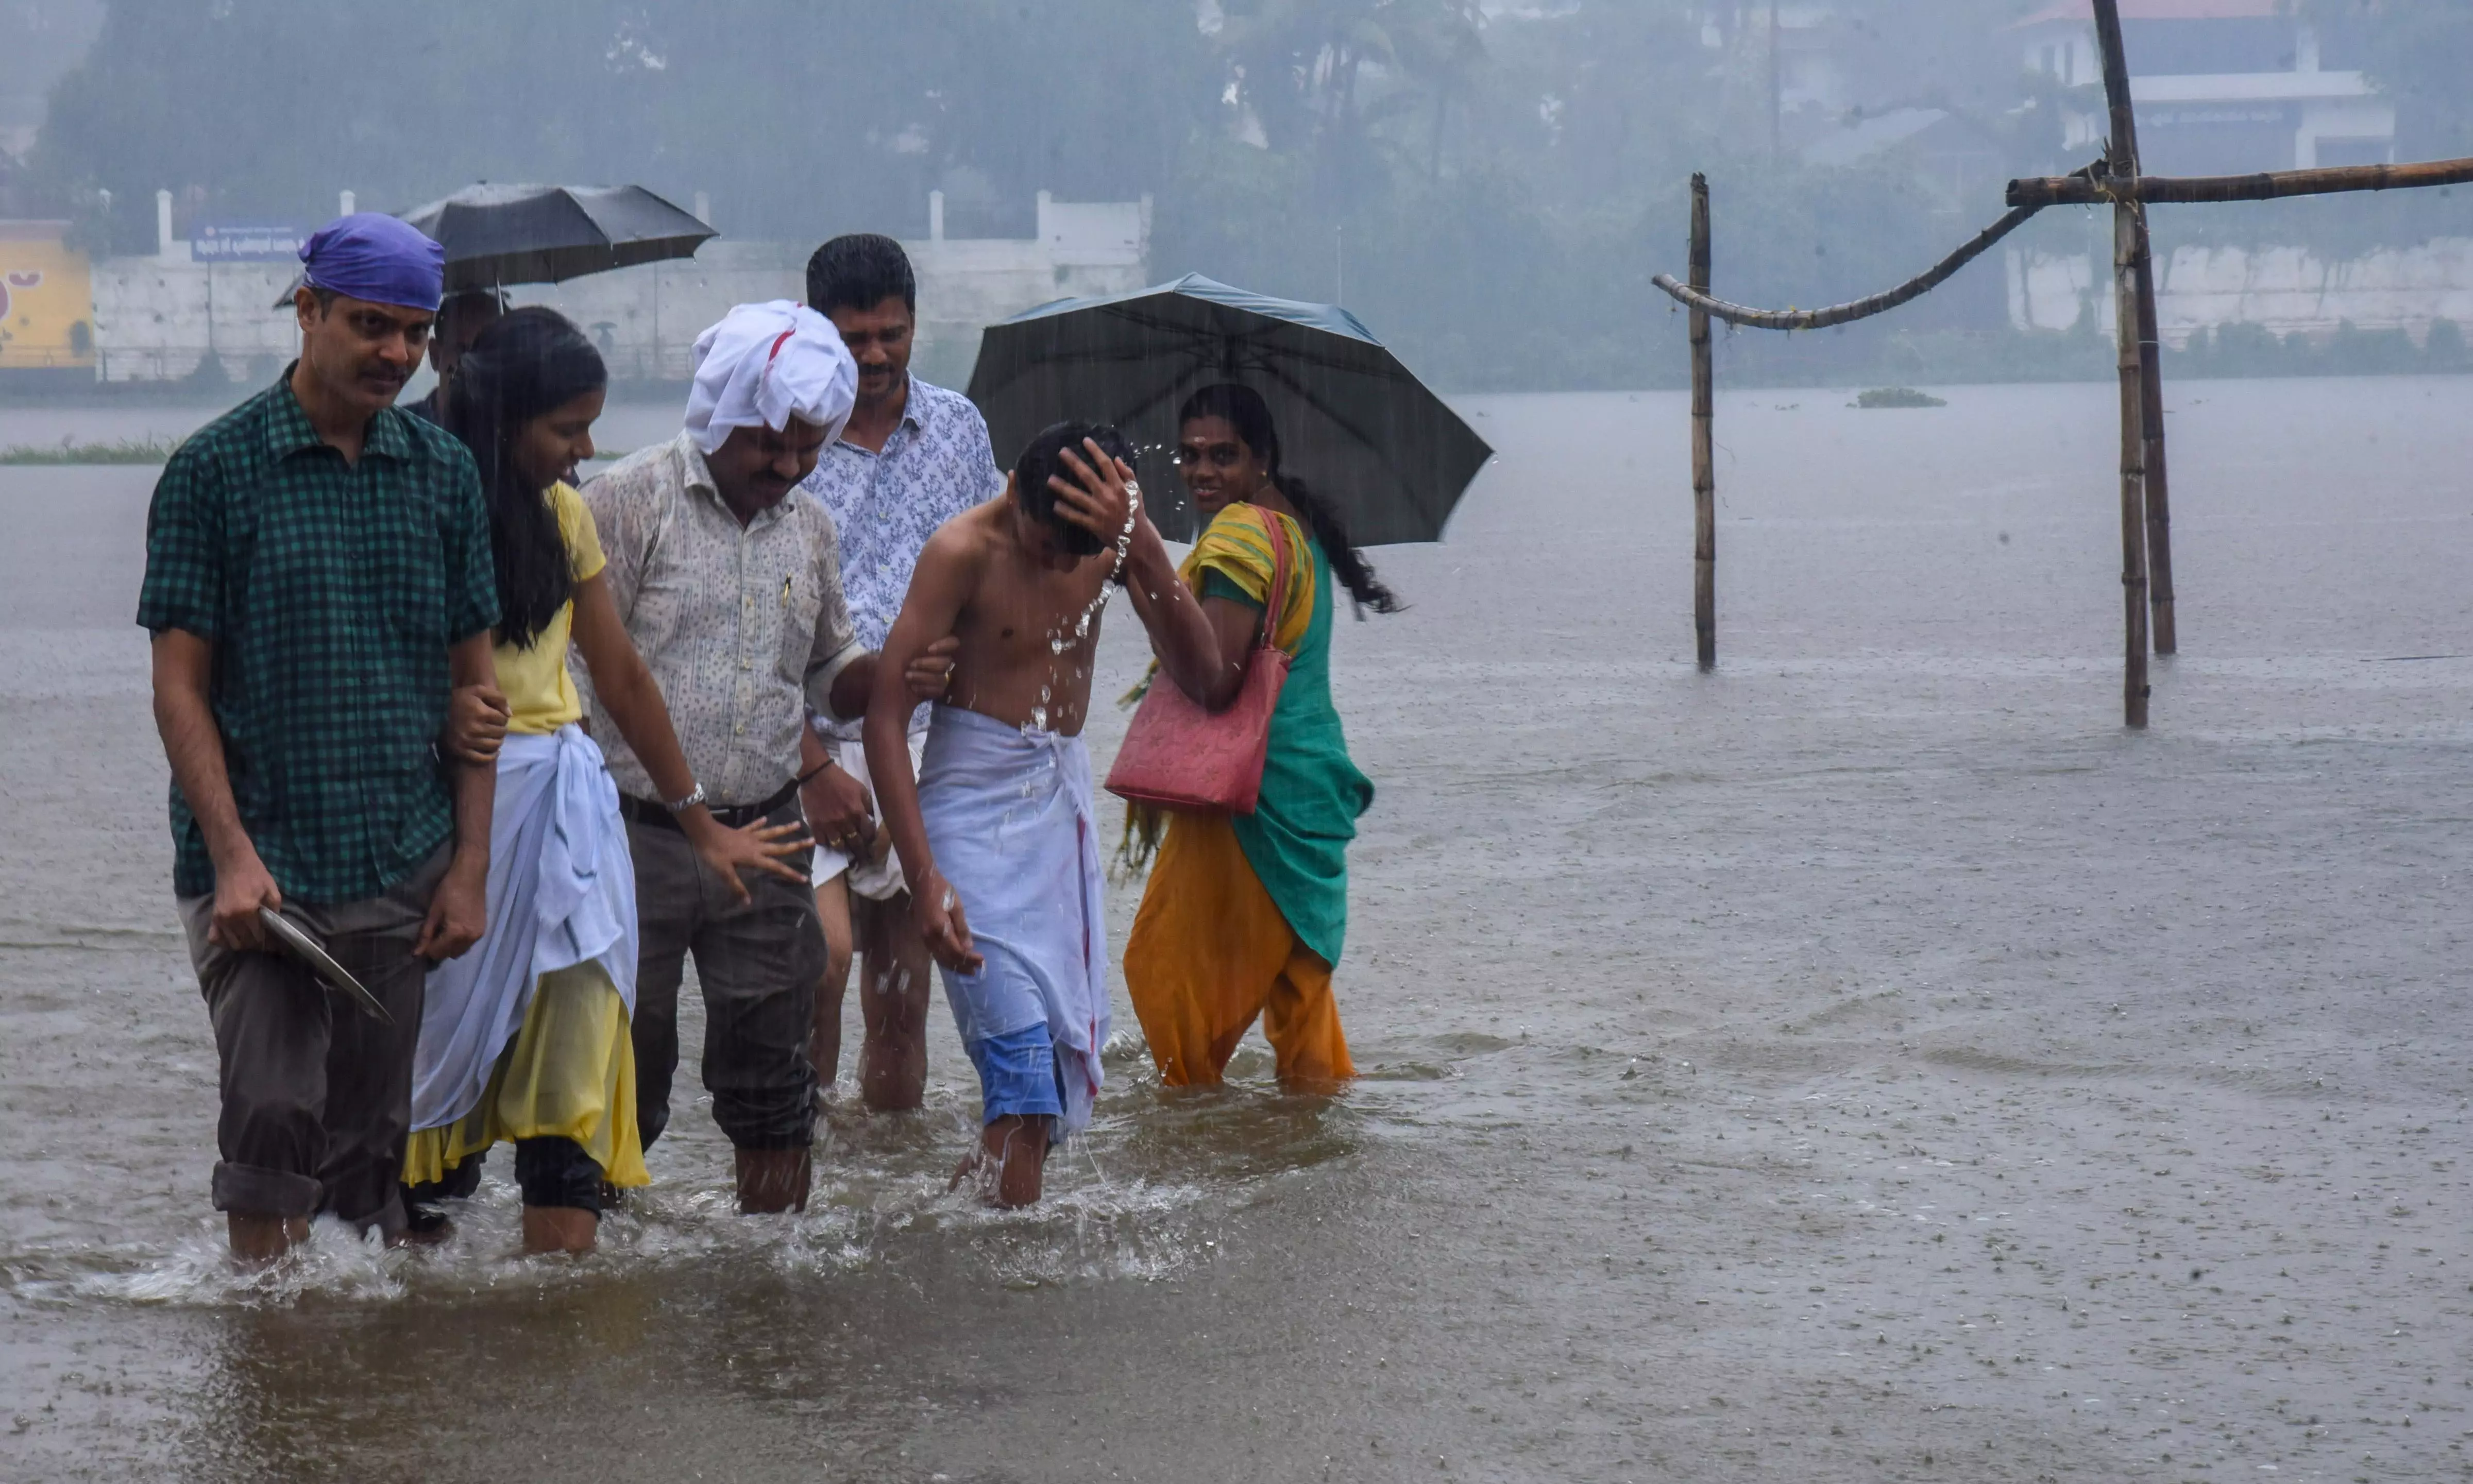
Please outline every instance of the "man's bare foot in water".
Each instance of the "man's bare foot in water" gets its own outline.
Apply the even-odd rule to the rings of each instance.
[[[1017,1209],[1036,1204],[1041,1199],[1044,1159],[1050,1142],[1046,1116],[1007,1115],[986,1125],[978,1146],[961,1160],[948,1185],[948,1191],[959,1186],[966,1178],[974,1180],[983,1202],[999,1208]]]
[[[228,1237],[233,1261],[244,1268],[272,1266],[293,1248],[308,1240],[309,1225],[307,1218],[272,1216],[231,1212],[228,1214]]]

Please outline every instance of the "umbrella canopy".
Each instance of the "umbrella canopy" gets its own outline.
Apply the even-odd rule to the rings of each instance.
[[[513,284],[559,281],[637,264],[688,257],[717,233],[698,218],[639,186],[574,187],[523,184],[475,184],[401,217],[445,249],[444,290],[448,295]],[[289,308],[302,280],[298,275],[273,307]]]
[[[405,214],[402,219],[444,247],[446,290],[485,289],[507,284],[553,282],[638,264],[692,256],[700,245],[718,234],[697,217],[639,186],[591,187],[517,184],[477,184]]]
[[[1493,450],[1354,317],[1338,307],[1267,298],[1192,275],[1124,296],[1057,301],[986,328],[969,392],[988,419],[996,452],[1006,466],[1040,429],[1065,419],[1115,423],[1145,455],[1150,514],[1169,539],[1191,540],[1197,532],[1181,481],[1168,477],[1166,454],[1177,443],[1176,413],[1192,391],[1218,382],[1240,382],[1263,395],[1280,427],[1284,470],[1302,477],[1337,509],[1359,545],[1436,540],[1465,488]]]

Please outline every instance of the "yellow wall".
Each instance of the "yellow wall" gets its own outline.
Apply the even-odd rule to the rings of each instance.
[[[92,298],[88,260],[84,252],[68,248],[60,237],[61,224],[0,223],[0,369],[93,368]]]

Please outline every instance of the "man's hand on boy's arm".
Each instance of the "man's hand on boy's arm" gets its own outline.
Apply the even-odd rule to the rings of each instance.
[[[901,666],[902,680],[915,704],[943,700],[959,646],[958,637],[948,634],[924,646]],[[880,655],[869,653],[852,661],[834,679],[828,696],[835,715],[845,719],[860,715],[873,702]]]
[[[910,659],[904,668],[904,680],[912,697],[920,703],[933,703],[944,699],[953,672],[960,642],[957,636],[948,634],[930,643]]]
[[[503,693],[492,682],[456,687],[450,695],[446,724],[441,740],[443,750],[451,760],[476,766],[493,766],[511,719],[511,708]]]

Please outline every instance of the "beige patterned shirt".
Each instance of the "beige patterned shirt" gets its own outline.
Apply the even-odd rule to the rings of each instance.
[[[796,777],[805,710],[828,713],[832,680],[860,654],[840,585],[838,545],[832,518],[814,496],[799,490],[742,527],[721,501],[699,449],[684,435],[621,460],[582,489],[609,563],[604,573],[619,614],[659,685],[687,761],[715,806],[744,805],[767,799]],[[612,777],[621,792],[650,801],[658,790],[588,686],[580,685]]]

